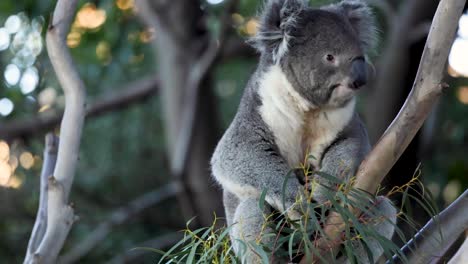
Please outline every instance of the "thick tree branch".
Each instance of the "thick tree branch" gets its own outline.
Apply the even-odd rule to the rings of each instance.
[[[34,254],[32,260],[25,259],[25,263],[55,263],[58,255],[73,223],[76,219],[73,208],[68,203],[68,199],[76,168],[78,158],[81,135],[85,114],[85,105],[86,89],[73,62],[71,55],[66,44],[66,38],[76,10],[77,0],[59,0],[56,5],[52,20],[46,35],[46,44],[49,57],[65,96],[65,110],[61,125],[60,139],[57,160],[53,176],[48,178],[47,221],[47,227],[43,238]]]
[[[146,77],[146,78],[129,83],[119,89],[112,89],[112,94],[106,94],[101,96],[90,106],[86,110],[86,118],[95,117],[117,110],[124,109],[130,105],[144,101],[158,93],[158,78],[154,77]],[[28,137],[46,131],[53,129],[62,119],[63,113],[51,115],[36,116],[29,119],[14,121],[4,124],[0,124],[0,138],[7,140],[11,140],[18,137]]]
[[[35,222],[28,245],[25,263],[32,262],[34,254],[39,245],[43,238],[47,227],[47,205],[48,197],[47,193],[48,189],[48,179],[52,174],[56,165],[58,145],[58,137],[51,133],[48,133],[45,138],[45,147],[44,152],[43,163],[40,178],[40,191],[39,204]]]
[[[432,219],[416,234],[414,238],[407,243],[402,249],[403,253],[407,258],[409,263],[438,263],[438,262],[447,250],[455,241],[463,231],[468,229],[468,215],[465,210],[468,208],[468,190],[464,190],[466,191],[455,201],[438,215]],[[404,261],[398,256],[394,256],[391,263],[398,264]]]
[[[458,23],[458,19],[462,13],[465,0],[442,0],[439,4],[427,41],[413,88],[400,112],[376,145],[361,164],[356,175],[355,188],[374,194],[384,177],[395,163],[418,131],[441,93],[445,85],[441,83],[445,65]],[[318,245],[323,252],[337,252],[337,240],[345,227],[344,219],[337,212],[331,212],[324,227],[325,237],[318,241]],[[300,263],[307,263],[305,256]],[[355,214],[359,214],[358,210],[354,208]]]
[[[175,181],[162,187],[142,195],[138,197],[125,206],[118,209],[111,213],[109,218],[104,222],[98,225],[98,227],[94,230],[81,242],[70,250],[60,258],[60,263],[66,264],[69,263],[74,263],[84,256],[97,246],[101,242],[103,241],[112,230],[115,227],[123,224],[134,216],[140,213],[146,209],[159,203],[170,197],[174,196],[181,191],[181,185]]]

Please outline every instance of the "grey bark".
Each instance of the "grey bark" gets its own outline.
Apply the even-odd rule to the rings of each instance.
[[[468,215],[466,212],[466,208],[468,208],[468,190],[464,190],[466,191],[455,201],[438,215],[432,219],[417,233],[415,237],[406,244],[402,249],[403,254],[407,257],[408,263],[423,264],[429,263],[434,264],[438,262],[447,250],[455,241],[464,230],[468,229]],[[392,262],[396,264],[404,263],[402,259],[398,256],[394,256]]]
[[[179,140],[185,140],[178,137],[183,125],[183,109],[190,103],[186,101],[189,86],[189,77],[193,71],[200,70],[194,67],[202,57],[210,43],[210,37],[204,23],[204,14],[200,8],[200,2],[192,0],[188,1],[177,0],[169,1],[147,1],[141,0],[139,3],[144,21],[158,31],[158,36],[155,40],[155,45],[160,76],[165,76],[161,80],[161,94],[169,157],[174,158]],[[218,128],[214,95],[211,88],[211,78],[208,74],[202,78],[198,95],[194,99],[198,100],[195,115],[193,130],[188,133],[191,138],[189,146],[188,158],[182,174],[173,176],[178,177],[185,186],[185,193],[178,197],[186,218],[191,217],[196,213],[200,224],[210,226],[214,212],[218,215],[223,215],[220,192],[217,188],[213,188],[209,170],[209,160],[218,137]]]

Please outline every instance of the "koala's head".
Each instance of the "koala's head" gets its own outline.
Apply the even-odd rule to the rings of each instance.
[[[345,105],[354,95],[356,90],[367,83],[367,67],[365,59],[365,52],[373,48],[375,37],[374,19],[370,10],[364,2],[356,0],[345,0],[337,4],[326,6],[319,9],[310,8],[303,0],[269,0],[262,14],[257,35],[253,39],[254,44],[260,51],[264,60],[270,63],[279,65],[294,89],[312,104],[318,107],[339,107]]]

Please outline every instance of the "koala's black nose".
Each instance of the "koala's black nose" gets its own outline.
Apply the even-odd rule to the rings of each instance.
[[[359,57],[361,58],[357,58],[352,61],[351,70],[351,79],[350,88],[355,89],[357,89],[363,86],[367,83],[367,72],[366,63],[364,59],[365,58]]]

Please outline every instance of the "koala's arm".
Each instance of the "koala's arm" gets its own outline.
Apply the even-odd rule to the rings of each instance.
[[[282,212],[290,208],[294,203],[298,191],[303,189],[296,176],[291,171],[285,160],[279,153],[276,146],[267,129],[263,126],[253,126],[248,124],[234,123],[228,130],[219,143],[213,155],[211,162],[213,174],[215,178],[225,189],[234,194],[241,199],[252,197],[259,197],[264,190],[267,190],[266,200],[270,205]],[[288,175],[289,175],[284,192],[285,208],[283,206],[283,186]]]
[[[369,144],[367,133],[362,123],[356,114],[350,123],[333,143],[327,148],[322,157],[319,171],[323,172],[347,182],[355,174],[358,167],[365,156],[370,150],[370,142]],[[317,175],[316,178],[320,184],[313,189],[313,196],[315,200],[322,202],[326,200],[324,193],[325,192],[324,188],[331,187],[332,184],[325,179]]]

